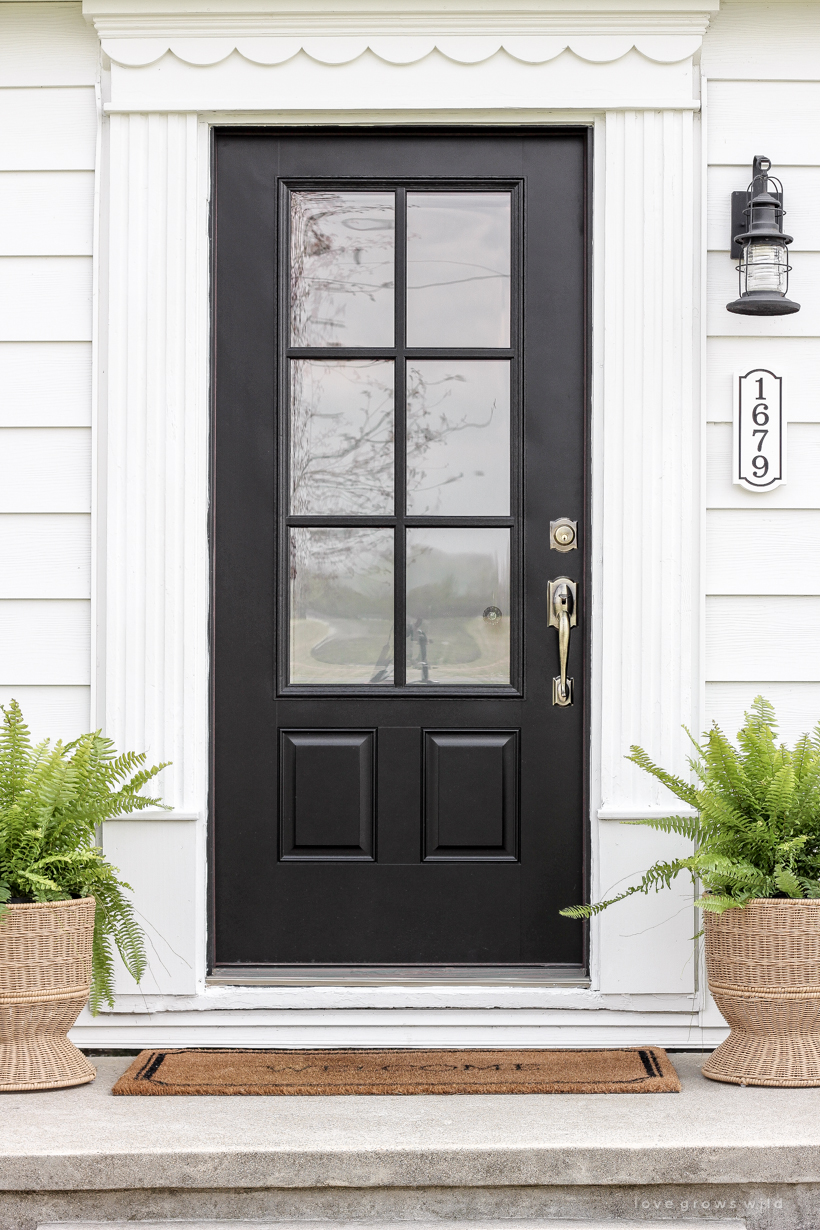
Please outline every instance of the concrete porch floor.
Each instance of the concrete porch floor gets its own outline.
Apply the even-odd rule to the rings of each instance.
[[[371,1097],[112,1097],[109,1090],[131,1059],[94,1058],[99,1075],[92,1085],[62,1091],[3,1095],[0,1108],[0,1229],[32,1230],[47,1223],[232,1220],[257,1222],[446,1222],[530,1221],[713,1222],[742,1218],[749,1230],[815,1230],[820,1224],[820,1089],[741,1088],[709,1082],[700,1075],[701,1055],[672,1055],[684,1085],[681,1095],[500,1095]]]

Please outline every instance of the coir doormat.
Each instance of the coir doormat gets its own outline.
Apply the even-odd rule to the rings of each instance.
[[[657,1048],[601,1050],[412,1050],[348,1049],[307,1051],[202,1049],[143,1051],[112,1088],[115,1095],[372,1095],[530,1093],[680,1093],[679,1077],[664,1050]]]

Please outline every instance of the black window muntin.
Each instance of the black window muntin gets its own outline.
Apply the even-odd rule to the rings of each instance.
[[[523,692],[523,470],[523,350],[524,184],[521,179],[497,178],[316,178],[280,179],[277,200],[277,334],[276,338],[277,544],[277,617],[276,640],[277,695],[286,696],[369,696],[374,698],[440,696],[520,696]],[[408,359],[451,359],[510,359],[510,516],[502,517],[406,516],[406,363]],[[359,527],[393,528],[394,534],[394,682],[385,684],[290,684],[289,679],[290,639],[289,530],[295,526],[336,528]],[[393,359],[395,436],[394,450],[394,512],[393,516],[297,515],[290,514],[290,393],[289,362],[294,358],[333,359]],[[415,528],[510,528],[510,684],[407,684],[404,640],[406,597],[406,529]],[[294,347],[290,343],[290,194],[297,191],[388,192],[395,194],[395,234],[394,343],[393,347]],[[511,192],[510,348],[412,347],[406,346],[406,194],[422,192]]]

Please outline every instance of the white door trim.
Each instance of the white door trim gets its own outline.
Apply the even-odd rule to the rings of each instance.
[[[210,129],[216,123],[429,122],[507,124],[587,122],[595,129],[593,291],[592,530],[593,543],[591,852],[594,894],[654,855],[652,833],[599,822],[597,813],[640,816],[670,803],[622,759],[630,743],[639,742],[666,765],[685,772],[683,723],[699,727],[699,432],[700,158],[693,31],[667,35],[663,63],[607,35],[610,59],[581,58],[577,42],[547,61],[525,65],[502,49],[478,60],[436,49],[410,64],[366,50],[340,64],[331,45],[320,59],[301,50],[282,64],[256,63],[230,48],[221,60],[186,26],[185,60],[169,36],[160,60],[136,43],[159,36],[156,21],[119,14],[116,43],[133,42],[129,64],[104,58],[105,109],[100,204],[98,617],[105,628],[98,657],[96,720],[116,742],[174,762],[163,775],[164,796],[187,820],[122,824],[106,829],[105,848],[134,886],[156,950],[141,995],[120,970],[117,1015],[79,1025],[76,1037],[171,1038],[170,1011],[186,1039],[245,1036],[234,1012],[253,1014],[253,1036],[261,1039],[366,1036],[376,1041],[443,1030],[448,1046],[505,1031],[561,1031],[569,1045],[647,1028],[647,1037],[689,1037],[699,1002],[693,970],[692,913],[685,898],[642,901],[635,927],[625,906],[593,928],[592,988],[415,987],[229,988],[206,985],[209,663],[208,458]],[[307,57],[313,90],[325,91],[323,107],[308,108],[305,94],[284,89]],[[418,68],[413,91],[428,83],[436,106],[408,106],[407,81]],[[343,1005],[355,1006],[357,1024],[332,1017]],[[526,81],[511,98],[509,63]],[[387,1003],[410,1012],[378,1023]],[[107,39],[113,17],[94,17]],[[294,1035],[296,1009],[309,1015]],[[604,35],[586,53],[604,54]],[[280,100],[275,108],[259,106],[264,95]],[[491,1013],[470,1024],[464,1012]],[[369,90],[370,110],[357,105]]]

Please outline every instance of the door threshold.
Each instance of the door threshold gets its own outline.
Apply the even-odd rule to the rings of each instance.
[[[209,986],[428,986],[445,985],[569,987],[588,988],[591,982],[583,967],[565,966],[462,966],[238,966],[215,967],[206,980]]]

